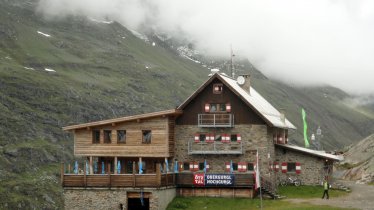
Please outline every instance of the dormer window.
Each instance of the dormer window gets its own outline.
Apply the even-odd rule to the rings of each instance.
[[[223,89],[223,84],[221,83],[216,83],[218,84],[213,84],[213,94],[221,94]]]

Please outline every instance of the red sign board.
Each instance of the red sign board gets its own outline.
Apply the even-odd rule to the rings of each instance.
[[[205,185],[205,181],[204,177],[205,177],[203,173],[197,173],[199,174],[194,174],[194,180],[193,182],[195,186],[203,186]]]

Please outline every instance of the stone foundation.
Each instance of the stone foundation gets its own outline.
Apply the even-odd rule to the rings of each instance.
[[[120,204],[124,205],[124,209],[127,209],[127,203],[128,193],[133,198],[139,194],[140,199],[140,189],[129,189],[125,188],[121,189],[115,189],[91,188],[87,189],[81,188],[64,188],[65,209],[70,210],[83,210],[88,209],[113,210],[120,209]],[[143,189],[142,191],[145,197],[149,198],[150,210],[162,210],[166,209],[167,205],[171,202],[176,195],[176,188],[164,188],[162,189]]]

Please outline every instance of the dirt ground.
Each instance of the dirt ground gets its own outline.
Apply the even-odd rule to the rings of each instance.
[[[351,189],[351,193],[346,196],[334,198],[330,198],[329,200],[323,199],[285,199],[288,201],[299,203],[306,202],[317,205],[326,205],[347,208],[355,208],[365,210],[374,210],[374,186],[372,186],[361,184],[357,184],[351,181],[338,181],[347,186]],[[323,193],[321,190],[321,198]]]

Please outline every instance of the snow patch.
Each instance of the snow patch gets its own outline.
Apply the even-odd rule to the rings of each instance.
[[[34,68],[30,67],[24,67],[24,69],[31,70],[36,70]]]
[[[48,72],[57,72],[55,70],[48,68],[43,69]]]
[[[113,22],[114,21],[110,21],[98,20],[93,18],[89,18],[91,21],[99,23],[108,24],[112,24]]]
[[[144,40],[145,42],[149,43],[149,40],[147,36],[138,32],[134,30],[129,29],[133,35],[140,39]]]
[[[42,31],[37,31],[37,33],[42,35],[46,37],[51,37],[51,35],[41,32]]]

